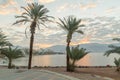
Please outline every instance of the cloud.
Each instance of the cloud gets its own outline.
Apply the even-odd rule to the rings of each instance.
[[[20,14],[21,13],[19,9],[15,8],[9,9],[11,8],[4,8],[0,9],[0,14],[3,15],[7,15],[13,13]]]
[[[41,43],[35,43],[34,45],[34,49],[37,49],[50,47],[54,44]]]
[[[25,0],[26,3],[33,3],[35,1],[33,0]]]
[[[57,8],[57,12],[60,12],[66,10],[68,8],[68,4],[65,4]]]
[[[50,3],[56,1],[54,0],[39,0],[40,3]]]
[[[17,2],[16,2],[13,0],[7,0],[7,1],[1,4],[0,7],[0,13],[1,15],[5,15],[13,13],[20,14],[22,12],[18,9],[17,4],[18,6]]]
[[[116,13],[120,11],[120,7],[112,7],[107,9],[106,8],[105,13],[109,14],[112,13]]]
[[[80,4],[80,9],[82,10],[86,10],[92,8],[94,8],[98,5],[95,3],[90,3],[88,4]]]
[[[71,10],[79,8],[79,5],[78,4],[70,3],[64,3],[64,4],[58,7],[57,6],[57,10],[56,8],[57,12],[62,12],[67,10]]]
[[[82,28],[82,30],[84,33],[84,35],[82,35],[75,33],[73,36],[71,43],[71,45],[83,44],[88,43],[111,43],[111,39],[116,37],[120,37],[120,29],[119,24],[120,26],[119,20],[114,17],[108,17],[102,16],[104,17],[87,18],[84,18],[82,24],[83,22],[86,26]],[[40,48],[44,48],[49,47],[55,45],[66,45],[66,37],[67,33],[64,31],[58,28],[56,27],[58,26],[51,26],[53,27],[44,28],[40,27],[44,30],[42,31],[36,30],[36,32],[34,40],[34,48],[36,49]],[[5,26],[4,29],[5,30],[7,31],[5,32],[9,37],[10,41],[15,45],[19,45],[27,47],[29,46],[29,39],[30,35],[29,32],[29,28],[28,31],[28,39],[26,39],[24,32],[24,31],[23,27],[12,27],[12,30],[10,26],[8,29]]]
[[[71,11],[76,9],[77,10],[82,9],[80,10],[85,10],[89,9],[94,8],[97,6],[97,3],[93,3],[83,4],[69,3],[64,3],[64,4],[60,6],[56,9],[58,11],[56,12],[61,12],[69,10],[68,11],[72,10]]]

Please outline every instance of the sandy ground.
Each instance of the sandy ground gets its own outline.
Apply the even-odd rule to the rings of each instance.
[[[116,72],[115,70],[116,70],[115,66],[114,68],[76,68],[75,72],[66,72],[66,68],[62,67],[52,68],[54,67],[50,68],[52,67],[47,67],[45,68],[31,68],[33,69],[37,69],[42,70],[40,69],[48,70],[63,74],[74,77],[84,80],[114,80],[120,80],[120,72]],[[0,69],[6,68],[8,67],[0,67]],[[108,77],[111,79],[106,78],[108,79],[105,78]],[[22,69],[21,67],[20,69]],[[97,75],[99,76],[96,76]]]
[[[74,72],[66,72],[66,69],[64,68],[40,68],[38,69],[43,69],[52,71],[67,75],[71,76],[85,80],[104,80],[105,77],[109,77],[115,80],[120,80],[120,72],[116,72],[115,69],[117,68],[76,68],[76,71]],[[100,75],[98,76],[96,78],[96,75]]]

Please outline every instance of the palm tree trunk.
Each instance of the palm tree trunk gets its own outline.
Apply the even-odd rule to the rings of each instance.
[[[67,59],[66,62],[67,65],[65,66],[67,66],[66,71],[70,71],[69,58],[70,48],[69,44],[70,46],[70,42],[67,43],[66,52],[67,50],[66,59]]]
[[[11,69],[12,67],[12,59],[9,59],[8,68]]]
[[[30,51],[29,56],[28,69],[31,69],[32,60],[32,56],[33,48],[34,36],[35,32],[36,22],[33,21],[30,27],[31,34],[30,41],[30,46],[29,53]]]
[[[28,69],[31,69],[32,57],[33,47],[34,35],[35,34],[31,34],[30,43],[30,49],[29,53],[30,51],[29,56],[29,60],[28,65]]]
[[[72,72],[74,72],[75,68],[75,61],[77,60],[73,60],[72,64],[69,66],[71,67],[70,70]]]

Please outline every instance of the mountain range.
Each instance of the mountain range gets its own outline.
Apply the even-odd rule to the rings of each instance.
[[[80,48],[86,48],[88,52],[89,51],[92,53],[104,53],[111,48],[107,47],[111,44],[106,44],[92,43],[88,43],[86,44],[79,44],[80,46]],[[67,45],[54,45],[56,46],[52,46],[45,49],[48,50],[46,49],[51,50],[55,52],[65,52],[66,46]],[[117,44],[112,44],[115,45]],[[72,47],[73,47],[73,46],[72,45]]]

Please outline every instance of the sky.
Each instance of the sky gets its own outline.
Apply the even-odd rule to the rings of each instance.
[[[8,39],[13,45],[25,47],[29,47],[29,39],[30,35],[29,28],[28,27],[27,29],[27,39],[25,36],[25,29],[31,24],[26,25],[20,24],[22,25],[11,25],[16,21],[15,17],[16,15],[20,15],[25,10],[21,9],[21,6],[26,7],[27,5],[27,3],[37,2],[45,6],[49,11],[48,15],[56,17],[55,18],[55,20],[59,20],[57,19],[60,18],[66,17],[70,15],[73,15],[79,19],[83,19],[82,20],[81,24],[83,24],[86,26],[80,29],[84,32],[84,35],[78,34],[77,33],[73,34],[71,45],[83,44],[90,43],[109,44],[114,43],[112,40],[113,38],[120,37],[120,0],[0,0],[0,27],[4,34],[8,36]],[[47,27],[40,27],[41,30],[36,29],[36,31],[34,43],[34,48],[37,49],[41,48],[45,48],[56,45],[66,45],[66,35],[67,33],[63,30],[55,23],[47,23]]]

